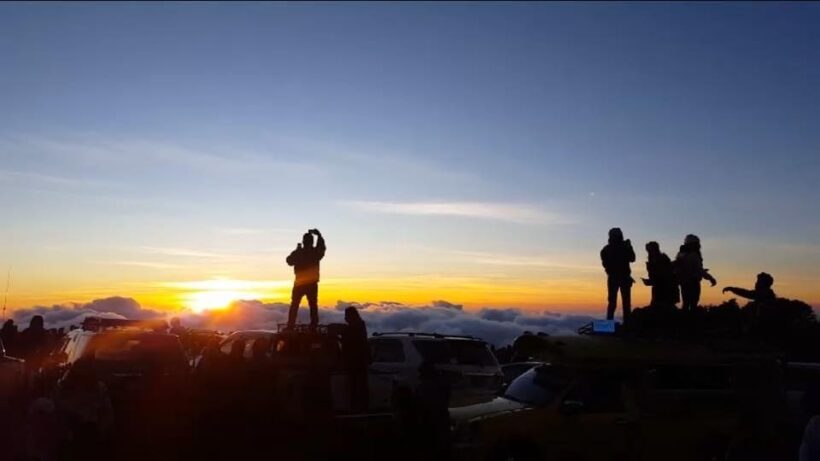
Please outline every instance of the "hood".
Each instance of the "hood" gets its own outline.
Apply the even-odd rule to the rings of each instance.
[[[455,422],[460,422],[470,420],[500,413],[523,410],[529,407],[527,405],[502,397],[497,397],[489,401],[466,406],[450,408],[449,411],[451,420]]]

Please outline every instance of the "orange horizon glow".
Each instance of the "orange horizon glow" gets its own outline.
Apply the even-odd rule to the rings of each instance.
[[[338,301],[357,302],[396,302],[411,306],[428,305],[438,299],[461,305],[470,310],[486,307],[515,308],[532,311],[545,310],[586,313],[603,312],[605,305],[605,287],[599,278],[571,280],[522,280],[493,283],[480,278],[458,277],[429,279],[424,277],[400,277],[388,279],[368,278],[323,280],[320,284],[319,302],[321,306],[334,306]],[[188,310],[198,313],[229,308],[232,303],[243,300],[257,300],[268,303],[289,303],[292,280],[245,280],[226,278],[213,278],[203,280],[141,284],[125,284],[119,288],[58,290],[51,293],[35,292],[12,292],[9,297],[8,311],[35,306],[63,305],[69,303],[86,303],[96,299],[118,296],[134,298],[143,308],[163,310],[170,312]],[[717,304],[732,297],[720,293],[720,286],[712,288],[704,284],[702,304]],[[639,307],[648,304],[649,290],[637,284],[633,288],[633,305]],[[817,306],[812,297],[790,294],[786,297],[803,300]]]

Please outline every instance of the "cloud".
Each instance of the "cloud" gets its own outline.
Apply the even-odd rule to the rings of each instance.
[[[563,224],[571,222],[566,218],[531,205],[523,204],[488,202],[459,202],[455,201],[427,202],[396,202],[374,201],[344,201],[343,204],[361,211],[377,213],[422,216],[446,216],[494,220],[525,224]]]
[[[315,165],[310,165],[298,160],[287,161],[275,159],[273,155],[225,146],[189,146],[152,139],[110,136],[85,133],[75,133],[61,136],[42,136],[32,135],[0,137],[0,150],[12,152],[30,157],[38,157],[55,162],[90,165],[94,166],[107,165],[112,167],[127,168],[153,163],[157,163],[197,169],[220,174],[267,171],[302,173],[316,173]]]
[[[366,323],[369,332],[408,331],[477,336],[496,346],[502,346],[510,343],[525,331],[540,332],[551,334],[574,334],[578,327],[592,321],[591,316],[545,312],[527,312],[513,308],[487,308],[476,311],[464,311],[461,306],[439,299],[427,305],[413,306],[395,302],[363,303],[340,301],[333,307],[321,307],[319,314],[322,323],[344,323],[343,310],[349,306],[357,307]],[[286,322],[289,305],[282,303],[267,303],[257,300],[236,301],[227,309],[195,313],[190,311],[170,313],[143,308],[134,299],[122,297],[112,297],[95,300],[86,304],[71,303],[46,307],[39,306],[14,311],[14,321],[21,325],[26,326],[33,315],[43,315],[47,327],[54,328],[80,324],[86,316],[99,316],[109,318],[143,319],[163,317],[179,316],[185,326],[230,331],[241,329],[276,329],[278,324]],[[308,309],[303,307],[300,311],[300,321],[307,321]]]
[[[87,317],[97,317],[140,320],[163,317],[165,313],[154,310],[142,308],[135,299],[124,297],[110,297],[92,301],[88,303],[68,303],[50,306],[38,306],[30,308],[15,310],[13,314],[14,322],[22,326],[27,326],[33,316],[38,315],[43,316],[47,328],[66,328],[72,325],[79,325]]]

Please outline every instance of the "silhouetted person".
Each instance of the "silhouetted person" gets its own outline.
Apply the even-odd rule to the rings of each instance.
[[[344,363],[349,375],[351,409],[356,413],[363,413],[368,410],[369,404],[368,369],[371,359],[369,345],[367,341],[367,332],[365,323],[354,306],[345,308],[345,320],[347,324],[341,335],[341,350]]]
[[[609,242],[600,252],[601,260],[607,276],[608,303],[607,310],[607,320],[613,320],[617,304],[617,295],[620,290],[622,303],[624,322],[631,312],[631,286],[634,281],[631,276],[630,263],[635,262],[635,254],[629,239],[624,240],[621,228],[612,228],[609,232]]]
[[[0,329],[0,339],[5,346],[7,355],[12,357],[16,356],[17,341],[18,337],[18,330],[12,319],[9,319],[4,322],[2,329]]]
[[[170,326],[169,333],[182,337],[187,331],[187,329],[183,327],[179,318],[174,316],[170,321]]]
[[[694,235],[690,234],[685,237],[684,244],[681,246],[674,265],[680,287],[683,310],[694,310],[698,306],[701,293],[701,288],[700,283],[702,279],[708,280],[714,288],[717,282],[703,266],[703,259],[701,253],[701,247],[699,238]]]
[[[736,295],[753,301],[764,302],[771,302],[776,300],[776,296],[772,288],[774,281],[773,277],[769,273],[762,272],[758,274],[754,289],[750,290],[737,287],[725,287],[722,291],[723,293],[730,292]]]
[[[645,247],[648,254],[648,259],[646,265],[648,278],[642,280],[644,284],[651,287],[651,299],[650,306],[655,307],[673,307],[679,300],[678,287],[672,263],[669,257],[661,251],[658,242],[651,241],[647,243]]]
[[[31,371],[35,371],[39,368],[48,352],[49,335],[47,331],[44,327],[44,318],[40,315],[35,315],[30,320],[29,327],[22,331],[19,336],[20,350],[20,356],[26,360],[27,368]]]
[[[432,362],[424,361],[419,368],[419,382],[416,392],[416,402],[418,406],[420,441],[425,444],[429,451],[424,458],[437,460],[447,459],[449,454],[450,433],[449,420],[449,403],[451,390],[448,382],[438,371]]]
[[[295,280],[292,292],[292,298],[288,318],[288,326],[293,327],[296,320],[300,303],[303,296],[307,297],[310,310],[310,325],[314,330],[318,323],[318,286],[320,275],[320,260],[324,257],[326,250],[325,242],[320,232],[316,229],[312,229],[303,235],[303,241],[286,259],[287,264],[294,267]],[[313,245],[313,234],[317,237],[316,246]]]

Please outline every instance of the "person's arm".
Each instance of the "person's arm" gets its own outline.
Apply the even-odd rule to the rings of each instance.
[[[607,274],[609,273],[609,268],[608,270],[609,263],[607,255],[607,247],[605,247],[601,250],[600,255],[602,266]]]
[[[717,280],[708,272],[708,269],[703,269],[703,273],[702,277],[710,282],[711,286],[713,287],[717,284]]]
[[[633,248],[631,244],[631,240],[627,239],[625,242],[628,251],[627,254],[628,259],[630,263],[632,263],[636,261],[636,256]]]
[[[317,243],[316,247],[319,259],[322,259],[324,257],[326,250],[326,246],[325,241],[323,237],[320,232],[316,229],[314,229],[315,234],[317,237]]]
[[[748,299],[752,300],[756,300],[756,294],[753,290],[749,290],[737,287],[726,287],[722,290],[723,293],[730,292],[738,296]]]
[[[293,251],[290,254],[286,259],[286,263],[290,266],[294,266],[296,264],[298,256],[299,250],[301,250],[302,246],[301,244],[297,244],[297,248]]]

